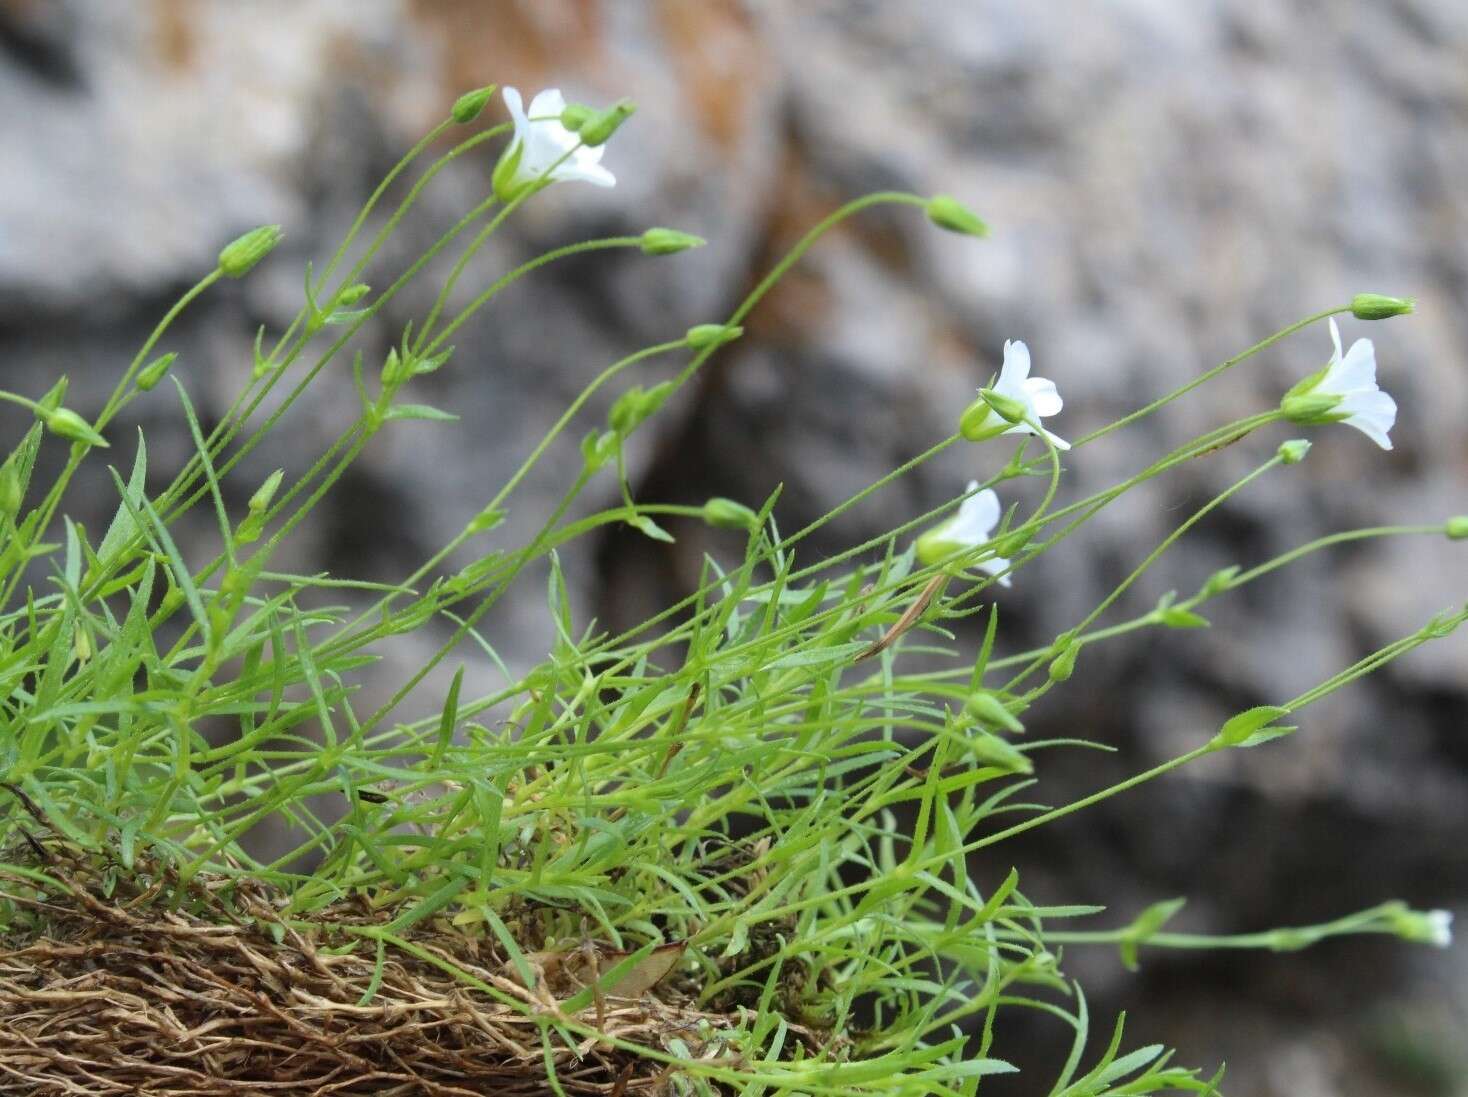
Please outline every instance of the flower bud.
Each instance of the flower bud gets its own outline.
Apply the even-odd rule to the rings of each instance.
[[[1341,396],[1330,393],[1312,392],[1298,395],[1288,396],[1281,402],[1280,409],[1287,420],[1301,425],[1315,425],[1337,421],[1333,410],[1341,403]]]
[[[489,85],[461,95],[452,106],[450,116],[455,123],[466,124],[475,120],[483,110],[496,90],[496,85]]]
[[[936,225],[949,231],[982,238],[989,234],[989,229],[985,222],[966,206],[948,195],[938,195],[930,198],[925,207],[927,216]]]
[[[1012,773],[1029,774],[1033,772],[1033,765],[1026,755],[1006,740],[989,732],[981,732],[969,740],[969,747],[975,759],[985,765],[1001,768]]]
[[[719,346],[737,339],[743,334],[743,328],[737,325],[703,324],[687,329],[686,340],[689,346],[695,349],[705,349]]]
[[[1200,600],[1214,597],[1230,589],[1236,576],[1240,573],[1241,569],[1238,565],[1231,565],[1212,573],[1204,583],[1199,593]]]
[[[1353,317],[1364,320],[1378,320],[1411,313],[1415,311],[1415,299],[1364,293],[1355,295],[1350,306]]]
[[[645,231],[641,239],[641,250],[647,255],[664,255],[673,254],[693,248],[704,246],[706,241],[701,237],[670,228],[654,227]]]
[[[562,126],[569,131],[577,133],[598,113],[591,107],[581,103],[569,103],[563,110],[559,119]]]
[[[1057,682],[1065,682],[1072,676],[1082,644],[1075,640],[1071,640],[1061,647],[1059,653],[1049,664],[1048,675],[1051,680]]]
[[[593,474],[605,465],[617,455],[619,444],[619,437],[615,431],[600,432],[594,430],[584,438],[581,447],[586,475]]]
[[[1448,948],[1452,942],[1451,924],[1453,917],[1451,912],[1444,910],[1419,911],[1404,908],[1391,911],[1387,918],[1392,931],[1405,940],[1432,945],[1439,948]]]
[[[1468,539],[1468,515],[1451,517],[1446,523],[1445,530],[1447,537],[1452,540],[1463,540]]]
[[[590,148],[604,144],[626,120],[632,116],[636,109],[635,105],[629,100],[624,99],[603,111],[593,115],[578,128],[583,143]]]
[[[970,696],[966,701],[966,705],[970,712],[981,721],[1017,733],[1023,733],[1023,726],[1012,713],[992,692],[981,691]]]
[[[267,478],[252,496],[248,503],[248,508],[251,513],[263,513],[268,509],[283,479],[283,469],[277,469]]]
[[[615,401],[609,413],[609,425],[613,431],[622,436],[628,435],[645,420],[658,411],[675,389],[675,383],[667,380],[644,391],[641,386],[635,386],[624,393]]]
[[[467,533],[474,534],[491,530],[495,528],[502,523],[507,514],[504,510],[492,507],[486,507],[469,522],[466,528]]]
[[[159,613],[166,618],[182,606],[186,598],[184,591],[176,585],[170,585],[160,602]]]
[[[109,445],[79,414],[61,406],[45,415],[45,424],[48,429],[62,437],[89,445],[105,448]]]
[[[143,368],[136,377],[136,387],[142,391],[151,391],[162,379],[167,373],[178,356],[176,352],[169,352],[155,359]]]
[[[339,307],[348,307],[358,302],[370,292],[371,288],[367,283],[357,283],[343,289],[337,297],[337,303]]]
[[[277,247],[283,237],[280,225],[267,225],[255,229],[237,238],[222,249],[218,258],[218,270],[228,278],[241,278]]]
[[[1010,424],[1021,424],[1025,422],[1028,410],[1024,402],[1004,395],[993,389],[986,388],[980,390],[980,399],[1000,417]]]
[[[708,500],[702,508],[702,518],[708,525],[718,528],[751,531],[758,525],[758,515],[752,509],[731,499],[720,497],[715,497]]]
[[[1174,629],[1190,629],[1210,627],[1210,622],[1201,615],[1183,607],[1175,606],[1165,606],[1154,611],[1154,616],[1157,622],[1164,627]]]
[[[1008,559],[1017,555],[1030,543],[1038,529],[1034,527],[1029,527],[995,538],[992,543],[992,551],[995,556]]]
[[[18,472],[13,462],[6,462],[0,469],[0,515],[13,519],[18,514],[23,502],[24,492]]]
[[[391,348],[384,362],[381,375],[383,384],[390,387],[397,385],[408,379],[409,375],[408,369],[398,352],[397,348]]]
[[[1304,439],[1293,439],[1282,443],[1277,451],[1278,458],[1286,465],[1294,465],[1302,462],[1311,447],[1311,443]]]

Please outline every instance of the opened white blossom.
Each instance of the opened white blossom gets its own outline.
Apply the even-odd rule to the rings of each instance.
[[[1023,410],[1024,418],[1038,424],[1040,419],[1055,415],[1062,410],[1063,402],[1054,383],[1048,379],[1030,376],[1031,360],[1027,344],[1017,341],[1006,341],[1000,375],[990,391],[1014,402]],[[972,410],[979,411],[977,420],[963,423],[962,432],[972,440],[1003,434],[1021,433],[1034,434],[1033,428],[1025,422],[1005,426],[1006,421],[980,401]],[[1042,431],[1060,451],[1070,449],[1069,443],[1042,426]]]
[[[1307,402],[1312,398],[1329,397],[1337,401],[1319,413],[1318,421],[1343,422],[1359,430],[1385,450],[1392,450],[1392,443],[1388,435],[1395,422],[1397,407],[1393,398],[1377,386],[1374,347],[1370,339],[1357,339],[1343,355],[1340,334],[1334,318],[1328,321],[1334,348],[1330,362],[1314,382],[1300,389],[1294,396],[1297,402]]]
[[[562,124],[561,117],[567,105],[559,89],[546,89],[531,99],[528,112],[524,109],[521,95],[515,87],[504,87],[503,98],[514,123],[515,135],[501,162],[514,164],[509,179],[496,181],[506,190],[513,191],[543,178],[552,181],[582,181],[605,187],[613,187],[616,181],[612,173],[599,164],[606,146],[589,147],[583,144],[579,135]]]
[[[968,551],[989,541],[1001,518],[1002,510],[997,494],[991,489],[976,491],[979,482],[971,481],[966,490],[968,497],[964,499],[955,515],[920,536],[916,543],[916,553],[921,562],[928,565],[938,564],[959,553]],[[973,564],[980,569],[997,577],[1001,585],[1010,586],[1009,576],[1001,574],[1009,569],[1010,560],[997,556],[989,556]]]

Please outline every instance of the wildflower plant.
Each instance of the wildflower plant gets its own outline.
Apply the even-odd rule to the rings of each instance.
[[[1066,475],[1093,442],[1163,410],[1236,365],[1339,313],[1380,320],[1411,304],[1370,294],[1303,319],[1119,420],[1067,443],[1038,421],[1063,418],[1056,384],[1031,376],[1024,343],[1006,343],[1003,370],[951,434],[802,529],[779,528],[775,498],[678,506],[637,499],[627,481],[623,445],[727,342],[773,285],[835,226],[876,206],[911,206],[945,229],[981,238],[987,225],[954,198],[883,192],[848,202],[811,229],[732,313],[606,364],[451,542],[391,585],[277,570],[277,554],[365,449],[402,419],[452,423],[453,411],[419,402],[417,378],[454,365],[453,336],[509,285],[566,256],[621,248],[669,262],[700,239],[667,227],[562,246],[503,273],[454,312],[452,293],[488,240],[543,188],[563,179],[612,186],[613,132],[631,113],[503,92],[511,122],[481,123],[496,89],[472,91],[387,174],[328,261],[307,269],[301,310],[280,333],[261,332],[233,404],[208,430],[194,410],[188,364],[166,349],[173,321],[221,279],[247,276],[280,242],[274,225],[242,236],[164,316],[98,410],[67,407],[65,378],[43,395],[0,394],[36,416],[0,466],[0,1066],[6,1092],[234,1093],[253,1082],[291,1093],[975,1094],[1009,1065],[994,1026],[1009,1011],[1040,1009],[1070,1030],[1034,1092],[1079,1095],[1219,1092],[1219,1077],[1180,1066],[1158,1045],[1126,1050],[1119,1018],[1095,1041],[1083,989],[1064,974],[1067,948],[1107,944],[1134,967],[1150,949],[1296,949],[1339,934],[1381,934],[1446,946],[1449,916],[1389,902],[1319,925],[1217,937],[1171,930],[1181,900],[1157,905],[1119,926],[1099,908],[1034,904],[1014,868],[989,890],[970,877],[971,858],[1004,865],[1003,843],[1222,750],[1259,747],[1296,732],[1312,703],[1461,625],[1468,610],[1453,608],[1301,693],[1195,730],[1191,750],[1068,804],[1033,803],[1042,741],[1025,737],[1027,714],[1052,690],[1085,679],[1085,649],[1149,629],[1197,627],[1203,606],[1309,554],[1364,538],[1468,534],[1468,519],[1344,532],[1218,571],[1193,594],[1119,621],[1102,619],[1173,544],[1258,479],[1286,475],[1308,447],[1275,437],[1281,423],[1348,422],[1385,446],[1390,399],[1376,388],[1374,350],[1362,340],[1277,405],[1206,431],[1104,490],[1072,499]],[[1182,520],[1093,610],[1045,646],[1013,651],[1001,622],[1002,586],[1024,584],[1026,566],[1128,492],[1231,444],[1259,452],[1254,469]],[[557,551],[600,529],[625,525],[661,541],[683,520],[743,531],[741,558],[705,561],[697,590],[634,629],[607,632],[572,603]],[[962,446],[977,478],[961,498],[822,559],[803,551],[812,534],[945,451]],[[446,165],[501,143],[481,201],[404,270],[384,269],[383,247]],[[244,485],[241,464],[283,430],[307,387],[328,386],[359,411],[312,463]],[[514,584],[544,581],[554,644],[527,673],[511,673],[481,623]],[[530,469],[571,431],[581,433],[582,468],[527,539],[514,543],[501,525]],[[436,257],[458,251],[439,293],[379,364],[353,341]],[[114,426],[138,400],[172,400],[195,448],[162,489],[145,441]],[[111,477],[118,507],[100,538],[63,514],[66,490],[79,475]],[[383,697],[379,655],[402,635],[435,636],[434,651]],[[212,517],[214,544],[181,546],[174,530],[195,509]],[[590,484],[619,479],[617,504],[585,515],[572,508]],[[672,380],[648,387],[623,381],[654,358],[684,363]],[[294,847],[266,861],[249,841],[266,824],[291,834]],[[65,446],[65,463],[49,484],[34,476],[43,447]],[[592,397],[623,384],[605,422],[585,428]],[[501,677],[487,693],[465,689],[469,665]],[[976,647],[953,630],[963,618],[980,623]]]

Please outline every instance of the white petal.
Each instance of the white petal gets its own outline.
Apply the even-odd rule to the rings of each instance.
[[[964,500],[959,509],[957,517],[957,525],[966,533],[972,532],[972,543],[976,544],[987,540],[1000,519],[1002,510],[997,494],[993,489],[985,489]],[[971,482],[967,490],[971,492],[978,486],[976,482]]]
[[[1355,390],[1375,387],[1377,368],[1372,341],[1368,339],[1358,339],[1351,346],[1344,356],[1333,362],[1318,387],[1319,392],[1345,394]]]
[[[1010,566],[1010,562],[1007,558],[993,557],[982,561],[976,565],[979,569],[991,575],[998,576],[998,582],[1003,586],[1008,587],[1012,584],[1008,574],[1003,575],[999,573],[1007,571]]]
[[[521,94],[516,87],[507,86],[503,88],[502,95],[507,108],[516,125],[517,133],[522,127],[526,120]]]
[[[1448,911],[1439,909],[1427,912],[1426,919],[1430,935],[1430,943],[1441,948],[1448,948],[1452,943],[1452,936],[1451,925],[1454,915]]]
[[[1042,427],[1041,431],[1054,445],[1057,450],[1064,451],[1071,449],[1070,444],[1061,437]],[[1016,424],[1003,433],[1008,434],[1025,434],[1033,436],[1035,432],[1026,424]]]
[[[573,161],[563,165],[553,172],[553,177],[557,180],[580,181],[603,187],[614,187],[616,182],[615,176],[605,168],[596,163],[578,163]]]
[[[1347,394],[1335,410],[1348,416],[1344,422],[1365,434],[1385,450],[1393,449],[1388,434],[1394,425],[1398,407],[1390,395],[1378,389],[1373,388],[1360,390]]]
[[[566,106],[564,98],[560,90],[556,88],[550,88],[540,92],[532,99],[528,113],[529,117],[536,120],[553,118],[558,122]]]
[[[1042,428],[1042,431],[1058,451],[1068,451],[1071,447],[1070,443],[1047,429]]]
[[[1004,356],[1000,374],[1000,384],[1007,380],[1013,383],[1023,382],[1028,376],[1031,366],[1030,354],[1024,341],[1006,341],[1004,348]]]
[[[1337,361],[1342,357],[1342,350],[1339,329],[1334,317],[1331,317],[1328,322],[1331,335],[1334,347],[1334,352],[1331,359],[1332,364]]]
[[[1049,417],[1062,411],[1063,402],[1053,381],[1037,377],[1025,380],[1023,384],[1030,403],[1038,417]]]

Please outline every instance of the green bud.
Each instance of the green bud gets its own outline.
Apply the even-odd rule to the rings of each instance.
[[[936,225],[949,231],[982,238],[989,235],[989,229],[986,223],[967,207],[949,195],[938,195],[930,198],[925,207],[928,218]]]
[[[986,388],[980,390],[980,399],[1000,417],[1010,424],[1021,424],[1025,422],[1029,410],[1022,401],[1004,395],[993,389]]]
[[[487,506],[469,522],[466,532],[473,534],[492,530],[502,523],[506,515],[504,510]]]
[[[992,693],[987,691],[981,691],[970,696],[966,701],[966,705],[970,712],[982,722],[1008,730],[1015,733],[1022,733],[1024,728],[1009,709]]]
[[[689,346],[695,349],[705,349],[715,347],[735,340],[742,336],[744,329],[737,325],[703,324],[690,328],[686,334],[686,340]]]
[[[592,431],[584,438],[581,446],[584,462],[585,470],[588,475],[596,472],[616,456],[618,451],[619,437],[615,431]]]
[[[1277,450],[1278,458],[1286,465],[1294,465],[1302,462],[1311,447],[1311,443],[1304,439],[1293,439],[1282,443]]]
[[[733,529],[748,531],[753,530],[758,525],[758,515],[752,509],[731,499],[720,497],[715,497],[708,500],[702,508],[702,517],[707,524],[716,528]]]
[[[13,519],[18,514],[23,502],[24,492],[17,469],[12,462],[6,462],[0,469],[0,514]]]
[[[228,278],[241,278],[278,246],[283,237],[280,225],[267,225],[255,229],[237,238],[222,249],[218,258],[218,270]]]
[[[1241,569],[1238,565],[1231,565],[1215,572],[1206,580],[1200,591],[1200,598],[1205,599],[1213,597],[1231,588],[1234,578],[1240,573]]]
[[[609,413],[609,427],[619,435],[626,436],[644,421],[659,410],[674,390],[674,382],[669,381],[658,384],[645,392],[640,386],[636,386],[621,395],[614,403]]]
[[[670,228],[654,227],[645,231],[641,239],[641,250],[647,255],[667,255],[706,245],[706,241],[701,237]]]
[[[1452,540],[1463,540],[1468,539],[1468,515],[1451,517],[1446,524],[1445,531],[1448,538]]]
[[[1340,404],[1342,397],[1328,393],[1310,392],[1303,394],[1285,397],[1281,403],[1280,408],[1285,418],[1292,422],[1302,425],[1316,425],[1338,421],[1334,409]]]
[[[500,202],[505,203],[511,202],[527,185],[516,181],[524,150],[523,141],[515,140],[501,155],[492,173],[491,181],[493,193]]]
[[[414,377],[424,374],[434,372],[443,366],[454,354],[456,347],[450,346],[444,350],[426,359],[415,359],[411,373]]]
[[[1274,726],[1274,721],[1289,714],[1289,709],[1277,706],[1257,706],[1235,715],[1225,722],[1209,744],[1210,749],[1216,750],[1231,747],[1252,747],[1297,730],[1292,726]]]
[[[408,371],[396,348],[391,348],[382,368],[382,380],[384,384],[390,387],[398,384],[408,379]]]
[[[337,301],[339,307],[348,307],[358,302],[370,292],[371,288],[367,283],[357,283],[343,289],[338,296]]]
[[[571,103],[566,106],[560,116],[560,123],[567,130],[578,133],[597,113],[594,109],[587,105],[579,103]]]
[[[626,120],[630,118],[637,108],[630,100],[624,99],[603,111],[593,115],[578,128],[582,141],[586,146],[595,147],[604,144]]]
[[[1166,628],[1181,629],[1205,628],[1210,626],[1210,622],[1205,618],[1190,610],[1175,606],[1160,608],[1154,612],[1157,622]]]
[[[105,448],[109,445],[82,417],[72,410],[62,407],[45,414],[45,426],[59,436],[89,445]]]
[[[142,369],[137,376],[135,384],[140,391],[151,391],[162,380],[178,356],[176,352],[170,352],[156,358]]]
[[[987,402],[981,397],[976,399],[961,413],[959,421],[959,433],[967,440],[974,442],[981,442],[1005,433],[1009,428],[1009,424],[995,415]]]
[[[1049,665],[1048,672],[1049,677],[1053,682],[1065,682],[1072,676],[1082,644],[1076,640],[1071,640],[1063,645],[1056,656]]]
[[[251,511],[237,526],[234,535],[236,545],[249,544],[258,540],[263,530],[265,522],[263,512],[255,512]]]
[[[994,555],[1001,558],[1010,559],[1019,554],[1031,542],[1037,530],[1034,526],[1004,535],[993,540],[991,547]]]
[[[267,478],[252,496],[248,503],[248,510],[253,513],[262,513],[268,509],[283,479],[283,469],[277,469]]]
[[[1368,293],[1356,294],[1351,303],[1351,312],[1356,318],[1364,320],[1378,320],[1411,313],[1415,311],[1415,299],[1403,298]]]
[[[969,747],[976,760],[986,765],[1000,768],[1012,773],[1029,774],[1033,772],[1033,765],[1026,755],[1006,740],[989,732],[981,732],[969,740]]]
[[[466,124],[475,120],[483,110],[496,90],[496,85],[489,85],[461,95],[452,106],[450,116],[455,123]]]

